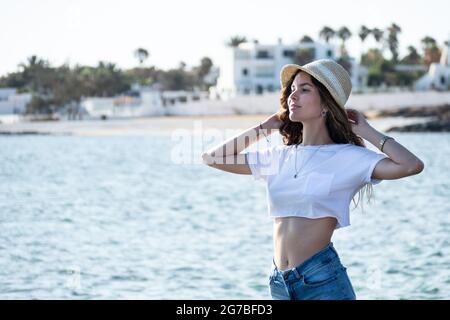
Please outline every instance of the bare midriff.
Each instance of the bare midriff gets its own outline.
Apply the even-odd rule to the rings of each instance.
[[[313,219],[301,217],[278,217],[274,219],[274,260],[279,270],[285,270],[290,269],[300,264],[328,245],[330,241],[337,222],[334,217],[328,217]]]

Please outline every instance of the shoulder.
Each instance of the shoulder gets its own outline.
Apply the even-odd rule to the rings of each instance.
[[[360,157],[367,156],[373,156],[379,154],[383,154],[379,151],[376,151],[368,148],[364,146],[349,144],[347,148],[346,149],[349,155]]]
[[[289,150],[291,150],[293,146],[292,145],[288,145],[281,144],[277,145],[266,148],[266,150],[273,154],[282,154],[288,151]]]

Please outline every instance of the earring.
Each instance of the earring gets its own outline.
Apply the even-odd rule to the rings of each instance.
[[[322,111],[321,113],[322,117],[325,117],[327,112],[326,111]]]

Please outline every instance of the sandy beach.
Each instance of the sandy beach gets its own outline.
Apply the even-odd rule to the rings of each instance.
[[[229,130],[245,129],[254,126],[277,110],[279,95],[274,93],[258,96],[244,96],[227,101],[210,101],[198,103],[194,105],[182,105],[171,111],[175,115],[135,118],[98,120],[75,120],[47,121],[4,123],[0,123],[0,134],[26,134],[111,135],[169,135],[178,129],[191,130],[197,129],[206,130],[210,129]],[[417,117],[413,113],[406,117],[396,115],[386,114],[381,118],[376,118],[376,114],[382,111],[388,112],[397,109],[416,108],[433,108],[450,103],[450,92],[397,92],[393,93],[372,93],[351,95],[348,103],[348,108],[354,108],[364,113],[372,125],[379,130],[384,131],[392,127],[425,122],[430,121],[430,117],[421,115]]]
[[[103,120],[61,121],[26,122],[0,125],[0,133],[7,134],[37,134],[70,135],[94,136],[101,135],[170,135],[180,130],[186,130],[190,132],[214,129],[222,131],[230,130],[243,130],[256,125],[270,115],[268,114],[261,114],[259,115],[226,115],[220,116],[216,115],[206,116],[182,116],[156,117],[125,119]],[[427,121],[427,119],[422,117],[411,118],[395,117],[389,117],[377,119],[368,119],[369,123],[378,130],[384,131],[393,126],[398,126]]]

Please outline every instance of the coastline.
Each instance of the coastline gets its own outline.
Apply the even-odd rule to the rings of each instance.
[[[246,129],[256,125],[276,111],[280,100],[277,93],[257,96],[244,96],[228,101],[212,101],[200,103],[193,105],[183,105],[176,109],[176,114],[160,116],[154,116],[100,120],[87,119],[82,120],[26,121],[0,123],[0,136],[11,135],[168,135],[179,129],[194,131],[199,128],[203,130],[213,129],[224,130],[233,130]],[[352,94],[345,108],[353,108],[362,112],[368,121],[377,129],[381,131],[414,132],[450,132],[450,92],[431,92],[408,92]]]
[[[437,106],[423,106],[399,108],[387,110],[368,111],[364,113],[368,119],[381,119],[391,117],[398,117],[408,119],[414,118],[423,119],[423,121],[413,122],[409,124],[404,123],[403,125],[395,125],[388,130],[388,132],[450,132],[450,103]]]
[[[169,135],[182,131],[192,133],[208,130],[230,131],[247,129],[258,124],[271,114],[259,114],[257,115],[219,115],[197,116],[172,116],[103,120],[61,121],[48,121],[26,122],[3,125],[0,124],[0,136],[27,135],[54,135],[99,136],[144,135]],[[394,127],[402,127],[410,125],[427,123],[430,118],[417,116],[416,117],[396,116],[377,116],[376,117],[368,116],[366,118],[373,127],[380,131],[387,131]]]

